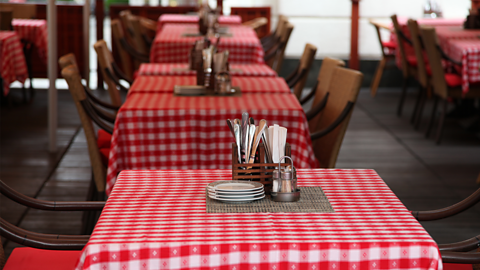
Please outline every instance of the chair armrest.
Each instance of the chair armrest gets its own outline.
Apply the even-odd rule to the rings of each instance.
[[[82,201],[47,201],[29,197],[18,192],[11,188],[2,181],[0,179],[0,193],[12,200],[20,204],[33,208],[42,210],[61,211],[74,211],[97,210],[102,210],[106,202]]]
[[[287,80],[287,83],[290,88],[293,88],[302,78],[302,77],[306,75],[306,69],[303,69],[299,71],[301,72],[296,72],[296,73],[293,78],[290,78],[291,74]],[[291,80],[288,80],[289,79]]]
[[[104,120],[110,123],[114,124],[116,119],[116,115],[110,113],[105,111],[100,108],[97,107],[94,103],[90,102],[90,105],[97,115]]]
[[[132,81],[128,79],[125,73],[123,73],[123,72],[116,63],[117,62],[112,62],[112,67],[115,74],[117,76],[121,79],[125,80],[126,81],[131,85],[132,83]]]
[[[121,90],[128,92],[128,88],[127,88],[121,84],[117,76],[111,72],[109,68],[105,68],[105,71],[107,75],[120,89]]]
[[[314,85],[311,92],[306,96],[300,100],[300,104],[303,105],[307,102],[312,98],[315,96],[316,90],[316,89],[318,86],[319,81],[317,80]]]
[[[480,235],[477,236],[464,241],[454,243],[444,244],[439,244],[438,246],[441,252],[442,251],[451,251],[464,252],[473,251],[471,250],[478,248],[476,247],[480,247]]]
[[[105,108],[117,111],[121,107],[113,105],[105,102],[101,100],[92,94],[91,92],[87,90],[85,86],[83,86],[86,93],[89,99],[95,103]]]
[[[315,133],[311,134],[311,139],[312,141],[322,137],[323,136],[324,136],[330,132],[338,126],[348,115],[352,109],[354,105],[354,103],[349,101],[342,112],[339,116],[331,125],[324,129]]]
[[[327,103],[329,95],[328,91],[325,96],[320,103],[310,109],[306,114],[307,121],[309,121],[314,118],[317,114],[323,110]]]
[[[275,46],[268,50],[268,53],[267,51],[264,57],[264,60],[267,61],[276,56],[280,47],[281,47],[281,43],[277,43],[276,45],[275,43]]]
[[[454,60],[447,55],[441,48],[438,44],[436,46],[440,53],[442,58],[446,60],[455,64],[456,65],[462,66],[462,63]]]
[[[465,199],[455,204],[441,209],[425,211],[412,211],[412,215],[418,220],[421,221],[436,220],[455,215],[464,211],[471,207],[480,201],[480,188],[475,192]]]
[[[480,252],[469,253],[459,252],[445,251],[441,251],[441,255],[443,263],[452,263],[473,264],[479,264],[480,262]]]
[[[90,103],[86,99],[79,102],[81,103],[81,104],[86,113],[89,115],[93,122],[95,122],[99,127],[103,129],[110,134],[113,134],[113,128],[105,123],[101,120],[100,120],[98,116],[95,112]]]

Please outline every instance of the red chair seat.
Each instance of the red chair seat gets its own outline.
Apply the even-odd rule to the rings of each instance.
[[[395,42],[389,41],[385,41],[383,42],[382,43],[384,48],[390,49],[391,50],[395,50],[397,46]]]
[[[110,148],[112,135],[102,129],[99,129],[97,135],[97,144],[98,148]]]
[[[15,248],[11,254],[3,269],[4,270],[55,270],[74,269],[82,251],[69,251],[47,250],[38,249],[26,247],[19,248]]]
[[[407,56],[407,63],[411,66],[416,67],[417,65],[417,60],[415,56]]]
[[[443,269],[446,270],[473,270],[473,266],[470,264],[460,264],[448,263],[444,263],[443,265]]]
[[[100,154],[102,161],[103,165],[107,167],[108,167],[108,162],[109,158],[110,148],[100,148],[99,151],[100,149]]]
[[[135,70],[137,71],[134,71],[133,76],[133,80],[135,80],[138,76],[139,70]]]
[[[450,73],[446,73],[445,75],[445,79],[448,86],[451,87],[456,87],[461,86],[462,82],[462,80],[460,76],[456,74]]]

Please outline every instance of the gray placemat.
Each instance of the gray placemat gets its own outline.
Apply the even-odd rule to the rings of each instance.
[[[335,212],[328,199],[324,193],[321,187],[298,187],[301,191],[300,201],[294,202],[275,202],[271,200],[269,195],[260,200],[246,203],[226,203],[209,198],[206,194],[206,213],[246,213],[269,212],[306,212],[327,213],[331,213]]]

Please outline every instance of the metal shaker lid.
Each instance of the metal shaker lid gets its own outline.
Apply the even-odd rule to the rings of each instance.
[[[282,179],[291,180],[293,179],[293,176],[292,171],[290,166],[287,166],[286,169],[284,169],[281,173],[281,177]]]
[[[273,178],[278,179],[280,179],[280,171],[276,169],[273,171]]]

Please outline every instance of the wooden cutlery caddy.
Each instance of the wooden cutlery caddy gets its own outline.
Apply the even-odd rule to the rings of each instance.
[[[236,143],[232,143],[232,180],[239,180],[258,181],[264,185],[265,193],[269,194],[272,187],[272,174],[276,167],[278,167],[278,163],[262,163],[265,159],[265,148],[263,142],[258,145],[254,163],[250,164],[242,164],[238,163],[238,154],[237,147]],[[285,148],[285,155],[291,157],[291,149],[290,144],[286,143]],[[281,166],[285,166],[290,165],[290,162],[286,163],[281,163]],[[245,167],[252,167],[248,169]]]

